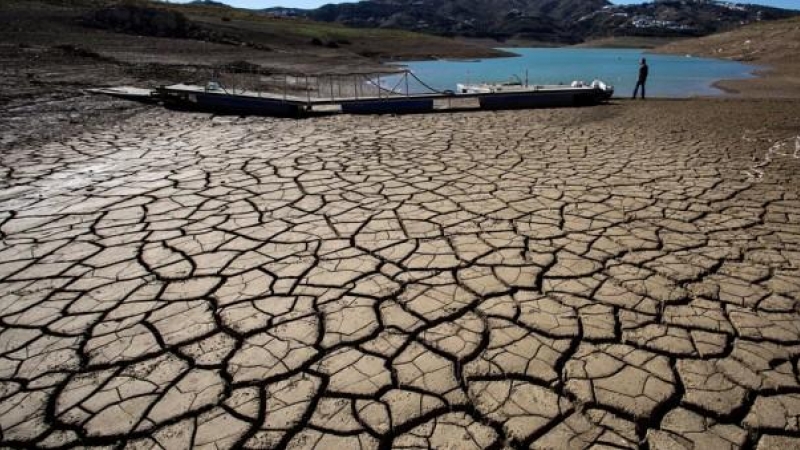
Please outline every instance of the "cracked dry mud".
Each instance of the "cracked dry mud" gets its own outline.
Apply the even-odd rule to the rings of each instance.
[[[709,134],[700,122],[738,107],[723,102],[701,117],[687,117],[683,106],[664,104],[593,109],[391,117],[335,117],[306,120],[238,119],[149,111],[110,127],[57,142],[2,153],[0,204],[0,441],[9,448],[96,446],[111,448],[314,448],[318,449],[427,448],[797,448],[800,444],[800,273],[800,200],[795,179],[799,160],[776,158],[758,184],[742,174],[762,144],[740,140],[742,128]],[[797,125],[797,116],[789,114],[783,125]],[[657,130],[636,127],[658,121]]]

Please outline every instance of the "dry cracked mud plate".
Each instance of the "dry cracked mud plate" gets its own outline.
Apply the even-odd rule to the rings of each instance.
[[[580,123],[590,113],[570,111],[362,118],[339,117],[299,121],[233,119],[150,111],[111,127],[60,142],[2,153],[0,189],[0,442],[8,448],[317,448],[455,448],[797,448],[800,444],[800,321],[797,304],[800,299],[800,198],[791,174],[798,162],[783,160],[758,184],[742,175],[747,163],[734,144],[687,131],[666,133],[616,126],[630,116]]]

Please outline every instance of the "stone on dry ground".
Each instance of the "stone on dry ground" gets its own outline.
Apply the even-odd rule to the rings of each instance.
[[[742,119],[759,136],[741,139],[749,130],[728,127],[713,133],[695,123],[747,104],[721,102],[714,107],[665,103],[650,106],[394,117],[335,117],[304,120],[214,118],[149,110],[110,128],[0,155],[0,441],[11,448],[45,448],[93,445],[121,448],[458,448],[740,448],[794,448],[800,441],[800,271],[800,198],[795,177],[800,165],[792,155],[777,154],[759,177],[746,173],[758,152],[769,147],[759,118]],[[777,134],[798,125],[797,103],[761,106],[784,121]],[[700,108],[700,117],[686,117],[686,105]]]

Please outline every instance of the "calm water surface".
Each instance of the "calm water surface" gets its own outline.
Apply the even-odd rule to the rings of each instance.
[[[590,81],[600,79],[615,86],[615,96],[622,97],[631,95],[638,73],[638,62],[641,57],[646,57],[650,68],[647,89],[648,96],[663,97],[687,97],[701,95],[719,95],[723,92],[711,86],[716,80],[751,78],[758,67],[732,61],[672,55],[648,54],[643,50],[633,49],[524,48],[504,49],[520,55],[519,57],[484,59],[476,61],[426,61],[401,63],[437,90],[455,89],[455,84],[459,82],[508,81],[514,74],[524,80],[527,69],[530,84],[567,84],[574,80]],[[416,92],[424,92],[424,87],[413,82],[409,89]],[[396,80],[386,80],[386,86]]]

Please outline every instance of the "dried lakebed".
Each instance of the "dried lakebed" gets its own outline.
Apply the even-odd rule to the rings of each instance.
[[[0,443],[11,448],[53,448],[83,445],[122,448],[580,448],[603,445],[618,448],[770,448],[800,445],[800,314],[800,203],[796,158],[776,154],[757,182],[745,173],[769,138],[798,126],[797,103],[745,104],[722,102],[644,102],[587,109],[392,117],[336,117],[307,120],[235,119],[149,110],[107,128],[57,142],[0,153]],[[763,128],[767,115],[776,129]]]

